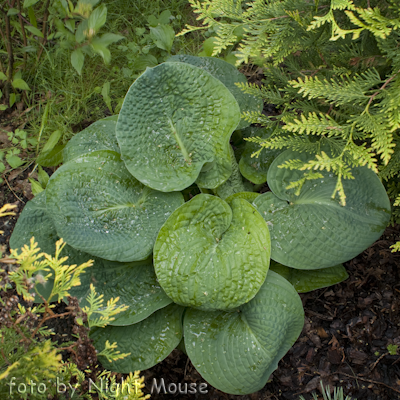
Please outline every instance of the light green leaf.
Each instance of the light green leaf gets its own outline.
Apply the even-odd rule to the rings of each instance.
[[[100,38],[96,38],[91,41],[91,46],[94,52],[100,55],[103,59],[106,64],[110,63],[111,58],[111,54],[107,47],[103,44],[102,45],[101,40]]]
[[[93,36],[94,32],[95,33],[105,24],[107,17],[107,9],[105,5],[101,3],[101,5],[93,10],[89,17],[88,22],[89,36]],[[94,30],[93,34],[89,31]]]
[[[87,20],[83,20],[78,26],[75,33],[75,39],[77,43],[82,43],[86,38],[88,31],[88,22]]]
[[[19,13],[18,9],[12,8],[10,8],[7,12],[7,16],[13,16],[18,14]]]
[[[104,304],[111,299],[119,297],[118,305],[127,305],[129,308],[115,316],[115,319],[108,324],[115,326],[125,326],[134,324],[143,320],[149,316],[154,312],[172,303],[172,301],[165,293],[157,281],[151,258],[143,261],[129,263],[105,262],[102,264],[98,263],[89,269],[84,275],[81,280],[81,285],[87,292],[82,291],[79,295],[80,307],[82,308],[88,304],[86,298],[90,291],[90,283],[95,282],[102,282],[95,285],[97,293],[104,296]]]
[[[47,186],[47,206],[50,214],[54,221],[58,235],[75,248],[99,257],[115,261],[126,262],[145,259],[151,254],[158,231],[172,212],[183,203],[183,196],[179,193],[162,193],[154,191],[137,181],[126,169],[118,153],[105,150],[101,150],[77,157],[60,167],[51,177]]]
[[[20,159],[17,155],[11,154],[7,154],[6,157],[6,159],[9,165],[13,168],[17,168],[23,164],[24,164],[24,161]]]
[[[200,193],[175,211],[160,230],[154,248],[154,264],[159,283],[171,299],[178,304],[206,310],[229,309],[239,306],[254,297],[265,280],[269,265],[270,241],[268,229],[262,217],[246,200],[234,199],[231,207],[218,197]]]
[[[134,63],[134,67],[136,71],[140,71],[144,70],[148,67],[154,67],[158,65],[158,61],[156,57],[150,54],[144,54],[135,58]]]
[[[25,25],[25,29],[32,33],[32,34],[41,38],[45,37],[44,36],[42,32],[37,28],[33,26],[27,25]]]
[[[202,56],[211,57],[213,54],[214,49],[217,38],[215,37],[210,37],[204,41],[203,44],[203,52]]]
[[[56,145],[59,141],[62,136],[62,132],[60,130],[56,130],[51,134],[42,150],[43,153],[48,152],[50,152]],[[46,111],[44,114],[44,119],[47,120]],[[46,124],[46,120],[44,123]]]
[[[71,63],[74,68],[78,73],[80,76],[84,62],[85,55],[83,53],[81,49],[82,48],[76,48],[71,54]]]
[[[246,142],[245,148],[240,159],[239,164],[240,171],[245,178],[256,184],[260,184],[267,181],[267,173],[270,166],[273,161],[282,151],[281,149],[271,149],[263,148],[258,156],[252,157],[254,153],[261,149],[260,144],[252,142]],[[247,128],[249,134],[245,133],[246,137],[260,137],[261,139],[265,139],[269,138],[273,130],[264,128],[252,127]]]
[[[238,105],[234,98],[221,82],[201,69],[185,63],[163,63],[156,67],[146,70],[134,83],[129,90],[120,112],[116,130],[122,156],[128,169],[138,180],[155,189],[168,192],[181,190],[189,186],[196,180],[204,165],[222,157],[229,160],[229,139],[240,118]],[[230,172],[227,176],[221,176],[214,188],[228,179]]]
[[[158,48],[165,50],[170,54],[175,37],[175,33],[172,27],[168,25],[161,24],[155,27],[150,27],[150,36]]]
[[[247,80],[244,74],[240,73],[237,68],[225,61],[214,57],[199,57],[187,55],[177,55],[169,58],[167,62],[184,62],[198,67],[206,71],[222,82],[232,94],[235,98],[239,105],[241,113],[246,112],[262,112],[263,101],[251,95],[245,93],[235,85],[238,83],[247,83]],[[241,129],[250,125],[250,123],[242,119],[236,129]]]
[[[26,90],[30,90],[29,86],[28,85],[24,80],[19,78],[20,79],[14,79],[12,83],[12,85],[15,89]]]
[[[0,105],[0,111],[3,111],[9,108],[7,105],[1,104]]]
[[[101,37],[95,39],[101,44],[106,47],[107,47],[111,44],[119,41],[126,38],[124,36],[111,33],[106,33],[101,36]]]
[[[73,19],[68,19],[65,23],[65,25],[70,32],[74,33],[75,31],[75,22],[77,22]]]
[[[33,10],[33,6],[29,6],[28,8],[28,12],[29,20],[32,26],[35,26],[33,27],[37,28],[37,21],[34,9]]]
[[[347,279],[348,277],[348,273],[342,264],[324,269],[304,270],[294,269],[272,261],[271,264],[270,269],[279,274],[290,282],[299,293],[303,293],[337,284]]]
[[[6,81],[7,80],[7,76],[2,72],[0,72],[0,80]]]
[[[39,0],[24,0],[23,7],[26,8],[30,7],[36,4]]]
[[[41,186],[41,187],[45,189],[49,180],[49,176],[43,169],[39,164],[38,171],[38,176],[39,182]]]
[[[118,350],[122,353],[130,353],[130,355],[124,358],[111,363],[104,357],[99,357],[99,360],[106,369],[122,373],[127,373],[137,370],[144,370],[150,368],[166,358],[179,343],[183,337],[182,318],[184,308],[173,304],[157,311],[142,321],[132,325],[122,327],[112,326],[108,326],[104,328],[99,328],[90,333],[90,338],[93,340],[95,348],[99,351],[103,349],[107,340],[118,343]]]
[[[103,84],[103,86],[101,92],[102,97],[108,108],[111,113],[113,112],[111,101],[111,99],[109,95],[110,91],[110,82],[108,81]]]
[[[275,159],[268,172],[268,184],[272,192],[268,192],[260,196],[253,202],[268,224],[271,232],[272,251],[271,258],[284,265],[299,269],[315,269],[331,267],[352,259],[371,245],[381,236],[390,219],[390,202],[384,188],[377,175],[366,167],[359,167],[351,170],[355,180],[343,180],[343,185],[346,196],[346,206],[342,206],[337,198],[333,199],[332,195],[336,187],[337,175],[322,170],[323,178],[309,180],[304,183],[299,196],[295,196],[295,189],[285,189],[289,184],[302,178],[303,171],[286,169],[278,167],[289,160],[299,160],[306,162],[313,157],[305,153],[298,153],[287,150]]]
[[[43,192],[44,188],[35,180],[31,178],[28,178],[31,185],[32,194],[35,196],[40,193]]]
[[[9,105],[10,109],[15,103],[16,101],[16,97],[17,98],[15,93],[11,93],[10,96],[9,101]]]
[[[304,314],[301,300],[292,285],[276,273],[269,271],[265,282],[255,297],[247,303],[237,309],[230,312],[218,311],[211,312],[188,309],[184,317],[185,347],[188,355],[196,369],[207,382],[216,388],[226,393],[241,395],[256,392],[264,387],[273,371],[277,368],[279,361],[292,346],[301,332],[304,322]]]
[[[118,144],[115,133],[116,121],[117,116],[113,116],[97,121],[84,130],[72,137],[64,149],[64,163],[65,163],[81,155],[100,150],[111,150],[119,153],[120,150]]]
[[[57,166],[61,164],[63,160],[63,150],[65,146],[65,144],[61,145],[56,145],[51,151],[41,152],[36,160],[36,162],[40,165],[44,167],[48,167]]]

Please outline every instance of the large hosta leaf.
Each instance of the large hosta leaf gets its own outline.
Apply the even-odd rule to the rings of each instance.
[[[58,235],[73,247],[102,258],[115,261],[126,262],[144,259],[151,254],[156,237],[160,228],[164,222],[175,209],[183,203],[183,196],[179,193],[161,193],[146,187],[135,179],[127,170],[117,153],[110,151],[102,150],[78,157],[64,165],[55,172],[50,179],[47,188],[47,208],[54,222]]]
[[[331,199],[338,179],[333,173],[321,172],[325,177],[305,182],[298,197],[294,194],[294,189],[286,189],[290,182],[299,180],[303,175],[303,171],[278,168],[281,164],[292,159],[308,160],[310,156],[303,153],[296,153],[288,150],[276,158],[268,171],[268,184],[272,191],[260,196],[253,202],[268,224],[271,232],[272,251],[271,258],[289,267],[301,269],[314,269],[331,267],[351,259],[367,248],[381,236],[390,219],[390,202],[383,186],[376,174],[366,167],[359,167],[351,170],[355,180],[343,180],[343,185],[346,196],[346,206],[340,205],[338,199]]]
[[[273,161],[282,151],[281,149],[271,149],[263,148],[258,156],[251,156],[262,148],[259,143],[251,142],[247,141],[239,163],[240,171],[245,178],[256,184],[266,183],[268,170]],[[249,138],[258,137],[262,139],[268,139],[272,133],[273,129],[260,128],[256,127],[249,127],[247,131],[251,132],[245,136]]]
[[[42,191],[33,198],[32,200],[28,201],[17,221],[10,239],[10,249],[20,249],[25,245],[29,245],[31,237],[34,236],[36,241],[42,252],[52,255],[55,253],[55,243],[59,238],[55,230],[53,221],[47,213],[46,204],[46,191]]]
[[[241,113],[246,112],[261,112],[263,107],[263,101],[260,99],[244,92],[236,85],[242,83],[246,84],[247,80],[244,74],[240,73],[234,66],[224,60],[212,57],[201,57],[186,55],[174,55],[167,60],[170,62],[183,62],[191,64],[208,72],[223,83],[230,91],[238,102]],[[242,118],[237,128],[238,129],[246,128],[251,123]]]
[[[265,282],[258,293],[252,300],[232,312],[218,311],[210,312],[188,309],[184,318],[184,336],[186,351],[194,366],[206,381],[221,391],[232,394],[246,394],[258,391],[263,388],[272,372],[277,368],[279,361],[290,348],[298,337],[302,329],[304,321],[304,315],[301,301],[297,293],[290,283],[276,273],[269,271]]]
[[[116,137],[115,131],[117,120],[117,116],[112,116],[95,122],[87,128],[77,134],[69,140],[63,151],[63,157],[64,164],[69,161],[78,156],[98,150],[111,150],[119,153],[120,151]]]
[[[265,280],[269,265],[270,243],[269,232],[264,220],[250,203],[241,199],[232,200],[231,206],[217,197],[201,193],[176,210],[161,228],[154,247],[154,265],[159,282],[169,297],[179,304],[207,310],[230,309],[238,306],[253,298]]]
[[[342,282],[348,278],[348,273],[342,264],[335,266],[321,269],[307,270],[301,270],[288,267],[273,261],[272,260],[270,268],[273,271],[278,273],[290,282],[299,293],[305,293],[314,290],[326,287]]]
[[[142,321],[132,325],[120,327],[118,326],[108,326],[94,330],[90,335],[97,350],[100,351],[104,349],[107,340],[111,343],[117,342],[118,350],[122,353],[130,353],[130,355],[124,358],[111,363],[103,356],[98,357],[104,367],[112,371],[127,373],[137,370],[144,370],[150,368],[167,357],[171,352],[179,343],[183,337],[182,318],[184,308],[174,304],[168,306],[157,311]]]
[[[125,305],[130,307],[128,309],[116,315],[110,325],[123,326],[134,324],[141,321],[146,318],[154,312],[172,303],[172,301],[165,293],[157,281],[153,266],[152,259],[129,263],[121,263],[104,261],[103,265],[97,264],[90,268],[81,278],[81,287],[87,291],[80,293],[79,299],[81,308],[88,304],[85,299],[89,293],[91,283],[94,285],[97,293],[104,296],[104,302],[119,297],[118,305]]]
[[[150,187],[164,192],[181,190],[191,185],[197,178],[206,163],[212,163],[220,158],[230,159],[227,150],[230,136],[240,120],[240,110],[235,98],[222,83],[207,72],[189,64],[172,62],[149,68],[136,80],[127,93],[119,116],[116,131],[123,159],[129,171],[140,181]],[[227,180],[230,174],[229,170],[227,174],[221,175],[213,188]]]

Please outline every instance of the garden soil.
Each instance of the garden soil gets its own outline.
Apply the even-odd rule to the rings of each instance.
[[[400,225],[387,228],[379,240],[360,255],[344,264],[350,276],[346,281],[331,287],[300,295],[305,309],[305,323],[302,333],[292,348],[280,362],[279,366],[263,389],[250,395],[238,396],[225,394],[208,385],[205,394],[166,393],[152,394],[153,399],[204,399],[260,400],[275,399],[298,400],[300,395],[309,400],[313,391],[319,394],[320,380],[326,385],[343,387],[344,393],[360,400],[400,400],[400,253],[391,253],[390,246],[400,239]],[[31,174],[33,163],[29,168],[6,171],[5,180],[0,187],[0,205],[11,203],[17,205],[16,216],[0,218],[0,228],[4,233],[0,238],[0,248],[3,255],[8,253],[8,241],[19,214],[28,200],[33,197],[28,179]],[[154,378],[160,384],[162,378],[167,389],[170,384],[181,384],[182,390],[186,384],[196,383],[198,389],[205,382],[186,356],[178,350],[174,350],[165,360],[147,371],[141,371],[145,378],[145,392],[150,393]],[[54,320],[55,339],[65,338],[65,332],[76,330],[73,318]],[[79,363],[83,368],[93,362],[94,352],[86,340],[86,346],[78,346],[82,353],[77,355]],[[3,134],[0,139],[7,140],[7,136]]]

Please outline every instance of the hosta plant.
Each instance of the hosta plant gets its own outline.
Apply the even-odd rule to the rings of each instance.
[[[279,168],[293,157],[303,161],[310,155],[290,152],[268,152],[259,160],[251,158],[244,138],[254,135],[253,127],[248,128],[241,118],[241,112],[259,111],[260,103],[235,89],[235,83],[243,82],[243,76],[220,60],[179,56],[146,71],[131,86],[118,116],[98,121],[74,137],[64,149],[64,164],[51,177],[45,190],[27,204],[16,226],[10,242],[12,247],[21,247],[33,234],[42,248],[49,252],[55,238],[62,237],[68,244],[63,251],[75,260],[94,259],[94,264],[82,277],[82,284],[73,292],[83,304],[91,282],[106,299],[118,296],[129,308],[107,327],[92,329],[91,336],[99,349],[110,339],[118,341],[119,349],[131,356],[112,362],[101,360],[107,368],[123,373],[150,368],[168,356],[173,349],[183,345],[194,366],[209,383],[226,393],[245,394],[261,389],[302,330],[304,315],[301,301],[297,293],[331,285],[347,278],[347,273],[341,264],[355,256],[379,238],[389,220],[390,204],[384,188],[375,173],[365,167],[354,168],[354,178],[346,185],[347,202],[344,206],[333,196],[335,177],[325,172],[311,180],[308,175],[300,189],[291,187],[291,181],[302,179],[299,171]],[[255,193],[253,183],[266,182],[272,191],[263,194]],[[235,146],[230,145],[234,130]]]

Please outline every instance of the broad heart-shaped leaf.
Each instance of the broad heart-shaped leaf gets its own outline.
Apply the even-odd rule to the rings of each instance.
[[[90,336],[94,343],[95,348],[99,351],[104,350],[107,339],[110,343],[117,342],[118,350],[122,353],[130,353],[130,355],[122,359],[114,361],[111,363],[103,356],[99,356],[99,360],[104,367],[112,371],[123,373],[128,373],[137,370],[144,370],[150,368],[167,357],[178,344],[181,340],[183,335],[182,316],[185,308],[172,304],[157,311],[144,320],[135,324],[123,327],[111,326],[96,329],[91,332]]]
[[[322,269],[304,270],[294,269],[272,261],[270,267],[271,270],[279,274],[290,282],[299,293],[303,293],[337,284],[347,279],[349,275],[343,265],[339,265]]]
[[[243,176],[250,181],[256,184],[260,184],[267,181],[267,173],[270,166],[273,161],[282,151],[281,149],[271,149],[263,148],[258,156],[259,157],[252,157],[253,154],[261,149],[260,144],[247,141],[239,163],[239,169]],[[267,139],[272,133],[273,129],[260,128],[256,127],[250,127],[246,129],[250,132],[250,134],[246,133],[246,137],[259,137],[262,139]]]
[[[273,271],[269,271],[265,282],[258,293],[252,300],[232,312],[220,311],[208,312],[191,309],[187,310],[184,317],[184,337],[187,354],[197,370],[208,383],[225,393],[236,394],[247,394],[255,392],[263,388],[272,372],[277,368],[279,361],[292,346],[301,332],[304,322],[304,314],[301,300],[291,284]]]
[[[174,210],[183,203],[183,196],[179,193],[165,193],[157,192],[145,186],[132,177],[121,160],[119,154],[111,151],[102,150],[80,156],[65,164],[56,171],[50,179],[46,189],[47,208],[54,222],[58,235],[75,248],[107,260],[125,262],[145,259],[151,254],[156,237],[161,226]]]
[[[95,265],[89,269],[81,278],[81,288],[87,290],[79,295],[80,304],[81,308],[88,304],[86,298],[90,291],[90,284],[93,283],[98,294],[104,296],[104,303],[113,298],[119,297],[118,305],[124,304],[130,307],[126,310],[116,315],[114,320],[109,324],[116,326],[124,326],[134,324],[141,321],[146,318],[154,312],[172,303],[172,301],[165,293],[158,283],[154,270],[153,264],[151,258],[147,260],[129,263],[121,263],[104,261],[104,263]]]
[[[195,182],[205,163],[212,163],[222,157],[229,160],[228,146],[230,137],[240,120],[240,112],[238,104],[233,96],[220,81],[201,69],[185,63],[163,63],[153,68],[149,68],[133,83],[126,96],[119,117],[116,130],[117,137],[123,159],[129,171],[141,182],[154,189],[165,192],[182,190]],[[218,186],[228,179],[230,171],[224,175],[220,176],[212,189]]]
[[[263,219],[251,204],[241,199],[233,200],[231,207],[218,197],[206,194],[200,194],[176,210],[161,228],[154,247],[154,264],[159,283],[168,295],[175,303],[205,310],[231,309],[247,302],[255,296],[265,279],[269,267],[270,241],[268,228]]]
[[[120,153],[115,131],[116,126],[117,116],[112,116],[107,118],[97,121],[71,138],[63,150],[64,164],[72,159],[81,155],[100,150],[111,150]]]
[[[201,57],[186,55],[176,55],[171,57],[166,61],[171,62],[185,62],[200,68],[206,71],[222,82],[229,90],[235,98],[239,105],[241,113],[246,112],[261,112],[263,107],[263,101],[260,99],[249,94],[244,93],[236,84],[241,83],[247,83],[247,80],[244,74],[240,73],[234,66],[224,60],[212,57]],[[242,129],[249,126],[251,123],[242,118],[237,128],[238,129]]]
[[[273,193],[269,192],[258,197],[253,203],[267,222],[271,233],[272,251],[271,258],[284,265],[299,269],[315,269],[331,267],[350,260],[367,248],[381,236],[390,219],[390,202],[383,186],[376,174],[365,166],[352,169],[354,180],[343,180],[343,185],[346,196],[346,206],[341,206],[338,199],[331,199],[338,179],[333,173],[323,172],[324,178],[305,182],[298,197],[294,193],[294,189],[286,189],[290,182],[299,180],[303,175],[303,171],[278,168],[281,164],[292,159],[298,159],[306,162],[311,156],[304,153],[298,153],[287,150],[275,159],[268,172],[268,184]]]

